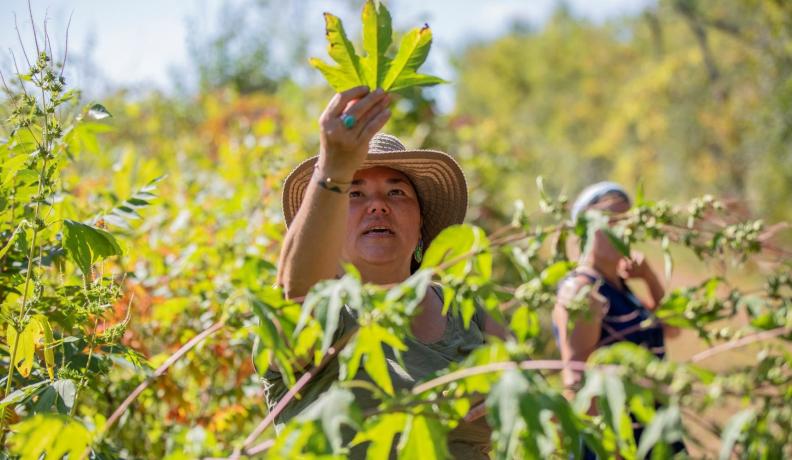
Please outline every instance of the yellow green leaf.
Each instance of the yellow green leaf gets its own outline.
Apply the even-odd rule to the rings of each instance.
[[[16,350],[13,361],[16,368],[23,377],[28,377],[32,368],[35,357],[35,349],[36,343],[41,336],[42,332],[38,321],[33,320],[29,322],[21,334],[18,334],[17,330],[10,325],[8,326],[7,333],[8,342],[13,351],[14,343],[17,343]]]
[[[322,72],[335,91],[341,92],[357,86],[364,85],[365,81],[359,58],[356,53],[352,44],[347,37],[341,19],[329,13],[325,13],[326,36],[328,43],[328,54],[339,66],[331,66],[314,57],[308,62]]]
[[[64,415],[48,413],[49,414],[38,414],[12,426],[13,435],[10,439],[9,449],[11,454],[18,455],[20,460],[37,460],[41,458],[50,459],[60,459],[66,455],[72,459],[79,459],[91,441],[91,433],[77,420]]]
[[[377,5],[371,0],[367,0],[364,5],[362,14],[363,32],[363,49],[367,55],[362,58],[364,72],[368,86],[373,89],[382,87],[390,60],[384,55],[392,43],[392,34],[391,17],[386,7],[381,4]]]

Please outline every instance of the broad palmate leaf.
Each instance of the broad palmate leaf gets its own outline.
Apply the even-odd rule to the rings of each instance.
[[[91,275],[91,265],[100,260],[115,255],[121,255],[123,251],[111,234],[101,229],[82,223],[70,220],[64,220],[63,237],[63,246],[69,258],[78,266],[85,276]]]
[[[362,13],[363,45],[364,57],[358,56],[352,43],[347,37],[341,19],[329,13],[324,13],[329,55],[337,65],[330,65],[317,58],[311,58],[310,63],[323,73],[328,82],[335,91],[341,92],[357,86],[367,86],[372,90],[380,88],[390,92],[414,86],[427,86],[446,82],[442,78],[417,73],[418,68],[424,63],[428,55],[432,40],[431,30],[428,25],[410,30],[403,38],[395,57],[390,58],[386,54],[392,42],[392,33],[391,18],[387,8],[381,3],[368,0],[364,5]]]

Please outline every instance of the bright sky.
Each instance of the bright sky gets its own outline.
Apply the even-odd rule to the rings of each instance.
[[[89,50],[93,61],[101,66],[101,78],[70,83],[82,86],[107,82],[112,85],[172,89],[173,73],[187,68],[187,19],[191,18],[212,26],[219,10],[225,3],[239,4],[244,0],[124,0],[31,0],[38,25],[47,11],[50,32],[56,51],[61,50],[69,15],[73,13],[69,42],[70,52],[80,55]],[[493,37],[505,31],[514,20],[518,19],[533,25],[541,25],[552,13],[558,4],[556,0],[391,0],[386,2],[393,16],[395,28],[408,28],[430,23],[435,39],[427,71],[446,77],[452,72],[447,59],[454,48],[475,39]],[[274,0],[290,4],[283,9],[306,19],[308,30],[323,31],[322,11],[330,11],[342,18],[350,36],[359,32],[359,2],[347,0]],[[30,43],[27,0],[2,0],[0,11],[0,63],[8,63],[8,48],[18,49],[14,20],[15,12],[24,39]],[[638,13],[656,0],[567,0],[566,4],[577,14],[598,22],[616,16]],[[323,33],[317,32],[316,41],[309,44],[313,55],[325,58]],[[437,94],[442,100],[451,96],[450,84]]]

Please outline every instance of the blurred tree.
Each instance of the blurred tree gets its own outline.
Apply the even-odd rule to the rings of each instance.
[[[789,219],[792,210],[774,197],[787,195],[792,184],[792,157],[789,144],[792,83],[790,70],[790,32],[792,28],[792,3],[773,0],[736,0],[725,2],[702,0],[668,0],[642,15],[598,25],[575,17],[561,8],[543,29],[532,31],[525,27],[497,40],[468,47],[458,60],[459,72],[454,136],[448,141],[464,154],[473,179],[487,194],[480,201],[506,204],[529,193],[523,179],[539,174],[547,176],[551,184],[564,184],[572,194],[588,183],[608,177],[633,186],[643,179],[650,194],[678,198],[706,192],[730,195],[748,201],[756,210],[774,218]]]
[[[298,69],[306,66],[307,31],[300,13],[303,2],[274,2],[270,0],[246,0],[240,3],[226,1],[220,8],[216,23],[211,27],[194,17],[189,20],[190,34],[188,38],[189,61],[194,65],[200,90],[209,90],[224,87],[233,89],[241,93],[260,91],[271,93],[276,90],[280,82],[288,78]]]

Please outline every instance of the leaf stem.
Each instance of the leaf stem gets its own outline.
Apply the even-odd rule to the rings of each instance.
[[[97,330],[98,320],[98,316],[97,316],[94,323],[90,341],[89,344],[89,351],[87,361],[84,368],[83,367],[83,372],[76,390],[74,400],[70,409],[69,415],[73,416],[75,412],[80,392],[84,385],[87,379],[87,375],[92,357],[94,348],[95,341]]]

